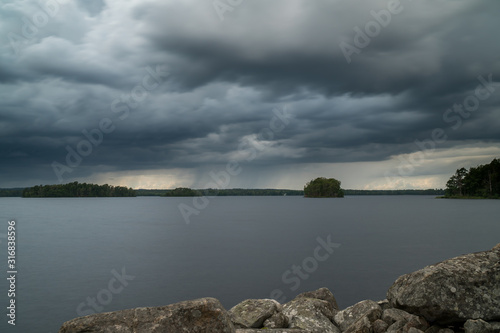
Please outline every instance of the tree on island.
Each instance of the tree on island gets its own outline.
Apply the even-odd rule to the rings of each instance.
[[[491,163],[484,165],[480,165],[476,167],[472,167],[468,170],[464,168],[458,169],[454,175],[449,179],[446,185],[445,198],[500,198],[500,159],[494,159]]]
[[[310,198],[319,198],[323,197],[330,198],[339,198],[344,197],[344,192],[340,185],[341,185],[341,182],[333,178],[329,178],[319,177],[307,183],[304,188],[304,196]]]

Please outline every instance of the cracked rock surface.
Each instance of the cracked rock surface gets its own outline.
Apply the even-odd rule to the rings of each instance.
[[[399,277],[388,291],[387,298],[392,306],[426,318],[428,321],[443,324],[451,324],[462,323],[469,319],[482,319],[486,321],[500,320],[500,248],[497,244],[492,250],[459,256],[424,268],[415,272]]]

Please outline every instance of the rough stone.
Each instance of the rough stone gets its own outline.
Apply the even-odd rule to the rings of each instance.
[[[288,326],[288,320],[286,316],[281,312],[275,312],[272,316],[264,321],[263,326],[263,327],[268,328],[287,328]]]
[[[323,300],[311,298],[296,298],[283,306],[283,314],[287,317],[290,328],[298,328],[310,331],[312,333],[340,333],[340,331],[332,322],[334,310],[329,302]]]
[[[410,320],[413,315],[412,315],[405,311],[398,309],[391,308],[383,311],[381,318],[384,321],[389,325],[391,325],[395,322],[399,321],[403,321],[406,322]]]
[[[234,333],[235,329],[227,313],[218,300],[211,298],[204,298],[160,307],[138,308],[113,312],[95,314],[78,318],[65,322],[60,329],[58,333],[145,333],[178,332],[192,333],[213,332]]]
[[[282,306],[277,301],[270,299],[248,299],[233,307],[228,311],[234,325],[238,328],[262,328],[264,321],[272,316],[277,312],[281,310]]]
[[[380,319],[376,319],[372,324],[374,333],[385,333],[387,330],[389,326],[386,322]]]
[[[312,298],[324,300],[328,302],[332,305],[333,309],[338,311],[339,309],[338,305],[334,296],[328,288],[323,287],[314,291],[306,292],[300,294],[295,298]]]
[[[467,320],[467,321],[464,325],[465,333],[496,333],[500,332],[500,322],[487,322],[483,320],[479,319],[480,320]]]
[[[382,300],[377,302],[377,303],[381,308],[383,310],[387,310],[385,309],[391,308],[389,301],[386,299]]]
[[[370,321],[367,316],[364,316],[351,325],[344,331],[342,332],[347,333],[372,333],[373,329],[372,323]]]
[[[302,330],[298,328],[273,328],[268,330],[264,330],[256,328],[237,328],[235,333],[310,333],[312,332],[306,330]]]
[[[424,333],[423,331],[413,327],[410,328],[405,332],[410,333]],[[405,331],[404,328],[403,331]]]
[[[403,333],[403,328],[406,322],[402,320],[398,321],[397,321],[390,325],[387,330],[388,333]]]
[[[409,331],[411,327],[412,328],[415,328],[419,330],[424,331],[429,328],[429,324],[427,322],[424,318],[412,315],[409,316],[411,316],[403,328],[404,331]]]
[[[424,317],[429,321],[441,324],[460,324],[469,319],[482,319],[488,321],[500,320],[500,246],[496,246],[493,250],[469,254],[447,260],[424,268],[418,271],[399,277],[388,291],[387,297],[392,306]]]
[[[360,302],[337,313],[334,318],[334,321],[343,332],[351,325],[363,317],[367,317],[370,322],[373,322],[381,317],[382,311],[379,305],[375,302],[371,300],[365,300]]]
[[[390,326],[397,322],[398,329],[400,329],[404,332],[407,332],[411,327],[424,331],[430,327],[427,322],[424,318],[416,316],[399,309],[390,308],[383,311],[381,318],[386,323]]]

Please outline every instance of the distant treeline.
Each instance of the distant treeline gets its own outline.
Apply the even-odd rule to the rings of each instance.
[[[446,185],[447,187],[445,197],[448,198],[487,198],[500,199],[500,159],[494,159],[491,163],[484,165],[480,165],[476,167],[472,167],[468,170],[464,168],[458,169],[454,175],[449,180]]]
[[[163,196],[169,190],[163,189],[137,189],[135,190],[136,196]]]
[[[5,189],[0,189],[0,197],[21,197],[24,190],[24,188],[9,188]]]
[[[299,190],[267,189],[222,189],[194,190],[188,189],[194,191],[195,195],[200,196],[204,195],[211,196],[282,196],[286,195],[295,196],[303,196],[305,191]],[[441,189],[411,190],[358,190],[348,189],[343,191],[345,195],[445,195],[445,190]],[[192,196],[186,192],[181,195],[179,191],[164,189],[139,189],[134,191],[136,196]],[[25,188],[10,188],[6,189],[0,189],[0,197],[22,197],[25,190]],[[48,185],[51,186],[62,186],[60,185]]]
[[[207,195],[208,196],[212,195],[225,196],[283,196],[287,195],[296,196],[303,196],[305,191],[297,190],[275,189],[244,189],[236,188],[234,189],[219,189],[221,190],[214,189],[202,190],[203,195]]]
[[[446,190],[440,189],[435,189],[413,190],[356,190],[348,189],[343,191],[345,195],[444,195]]]
[[[173,190],[140,190],[136,191],[138,196],[145,195],[159,195],[173,197],[206,196],[304,196],[304,190],[272,189],[242,189],[238,188],[234,189],[201,189],[177,188]],[[344,195],[445,195],[444,189],[408,190],[344,190]]]
[[[175,197],[189,197],[200,196],[204,195],[199,191],[188,188],[177,188],[173,190],[169,190],[162,196]]]
[[[61,185],[42,185],[24,189],[22,193],[22,197],[101,197],[132,197],[136,196],[135,191],[131,188],[119,186],[90,184],[75,182]]]
[[[167,190],[164,196],[177,197],[202,196],[283,196],[287,195],[296,196],[303,196],[305,192],[298,190],[268,189],[242,189],[238,188],[232,189],[205,189],[199,190],[187,188],[177,188],[173,190]]]

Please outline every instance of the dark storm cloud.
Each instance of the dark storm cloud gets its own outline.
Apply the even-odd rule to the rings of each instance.
[[[303,87],[334,95],[349,93],[357,95],[368,94],[398,94],[410,90],[419,97],[441,95],[463,89],[480,71],[491,72],[497,60],[498,45],[492,32],[495,24],[495,12],[492,7],[500,9],[499,3],[473,5],[462,3],[463,10],[455,10],[455,16],[445,14],[431,15],[434,8],[430,5],[423,7],[403,0],[404,9],[400,15],[392,17],[392,24],[382,30],[360,54],[352,56],[353,62],[348,66],[338,45],[340,40],[346,40],[353,44],[353,26],[363,27],[372,17],[365,15],[371,10],[384,9],[383,2],[372,2],[372,6],[349,5],[344,2],[333,3],[321,1],[313,6],[300,6],[304,20],[283,17],[281,12],[286,12],[282,2],[275,2],[262,8],[258,3],[245,4],[266,10],[267,15],[260,16],[261,12],[252,11],[233,20],[200,32],[184,27],[179,23],[186,18],[183,13],[196,22],[197,17],[177,6],[164,6],[162,11],[152,7],[142,8],[143,13],[136,18],[156,23],[153,27],[144,29],[153,47],[179,56],[179,81],[185,84],[188,89],[216,80],[224,80],[266,88],[282,93],[288,90],[292,92]],[[353,18],[340,27],[336,21],[343,15]],[[164,12],[174,12],[168,20],[162,19]],[[277,22],[290,29],[276,29]],[[451,8],[442,7],[436,9],[447,10]],[[420,19],[425,19],[417,22],[414,16]]]
[[[100,172],[184,168],[223,164],[238,154],[238,147],[248,140],[263,141],[269,148],[251,163],[268,167],[282,164],[375,161],[383,161],[394,155],[414,152],[420,148],[413,142],[430,138],[433,129],[442,127],[449,139],[438,148],[450,148],[465,143],[498,144],[500,86],[493,82],[496,92],[481,100],[477,110],[466,116],[443,117],[446,111],[475,93],[480,77],[497,82],[500,75],[500,46],[494,33],[498,30],[498,2],[445,1],[424,3],[401,0],[398,10],[367,46],[350,55],[350,64],[340,46],[342,42],[355,46],[356,27],[363,29],[376,18],[369,11],[380,13],[388,8],[388,1],[245,1],[220,19],[211,2],[187,1],[160,1],[142,2],[94,1],[60,2],[58,9],[38,23],[37,31],[29,38],[23,35],[24,24],[36,24],[35,18],[42,9],[34,2],[8,2],[0,8],[2,45],[0,52],[0,150],[2,161],[0,183],[28,185],[32,182],[57,182],[51,163],[55,161],[64,165],[69,147],[73,149],[86,137],[83,132],[98,129],[101,119],[110,119],[113,127],[71,173],[66,173],[67,179],[89,176]],[[274,116],[273,109],[287,106],[287,125],[268,142],[257,137]],[[144,90],[144,82],[152,84],[151,71],[164,65],[170,73],[154,89]],[[13,43],[10,32],[22,37],[23,42]]]

